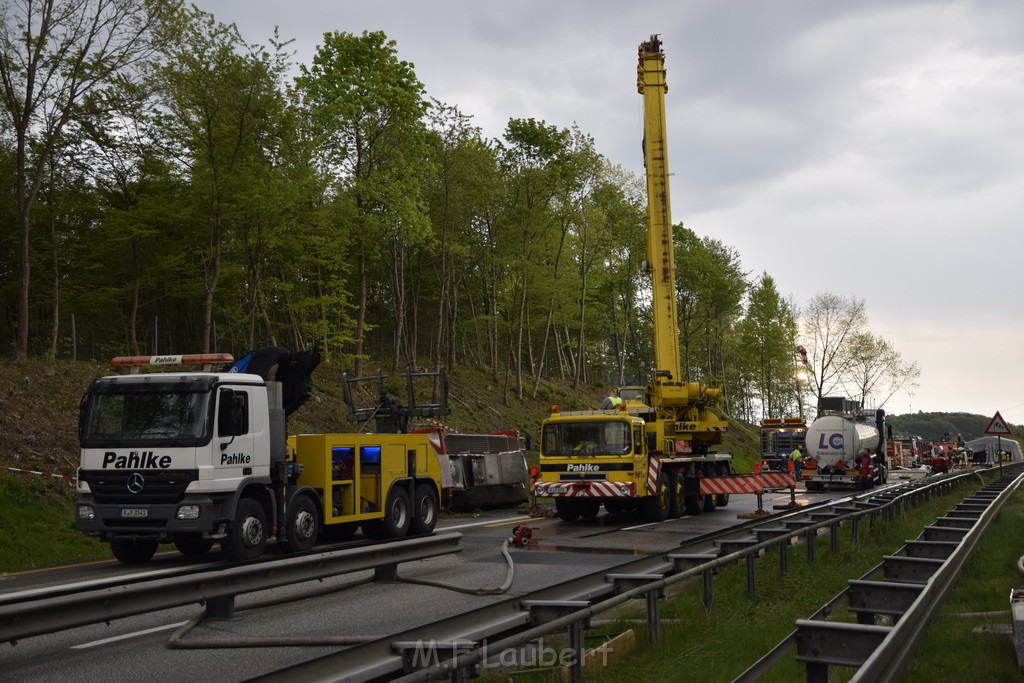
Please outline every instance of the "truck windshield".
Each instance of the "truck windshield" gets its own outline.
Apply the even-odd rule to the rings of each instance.
[[[581,455],[623,455],[629,453],[631,445],[629,424],[623,421],[596,421],[592,422],[577,422],[549,423],[544,426],[542,435],[543,445],[542,454],[547,456],[556,455],[564,456]]]
[[[153,386],[142,390],[135,388],[125,391],[109,391],[88,394],[82,406],[80,425],[80,438],[83,447],[124,446],[139,446],[160,444],[186,446],[203,444],[211,437],[210,392],[185,389]]]

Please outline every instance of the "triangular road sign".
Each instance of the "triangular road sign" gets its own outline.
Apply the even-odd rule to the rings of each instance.
[[[1011,431],[998,411],[997,411],[984,431],[984,434],[989,435],[1004,435],[1008,436],[1013,435]]]

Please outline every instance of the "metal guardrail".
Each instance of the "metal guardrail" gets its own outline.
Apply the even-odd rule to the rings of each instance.
[[[906,668],[917,646],[925,634],[931,618],[955,584],[962,570],[1003,505],[1024,481],[1024,474],[1019,474],[1011,481],[1005,482],[1001,480],[997,484],[984,488],[971,498],[980,501],[985,500],[989,504],[980,511],[960,510],[960,515],[950,515],[946,518],[975,519],[961,540],[939,567],[934,569],[917,598],[901,616],[874,651],[863,664],[851,680],[856,681],[895,681]],[[957,529],[963,527],[954,523],[948,528]]]
[[[56,631],[194,603],[205,603],[207,617],[228,618],[233,614],[235,595],[371,569],[380,580],[396,580],[397,564],[460,552],[461,534],[456,532],[415,539],[404,539],[376,545],[292,557],[240,566],[229,565],[213,570],[122,585],[91,589],[50,597],[35,591],[27,592],[21,600],[14,596],[5,596],[5,602],[0,605],[0,642],[17,640]]]
[[[780,571],[787,571],[786,550],[794,537],[806,536],[808,557],[813,562],[815,542],[819,529],[829,527],[833,550],[837,549],[839,524],[848,520],[855,540],[860,519],[867,516],[873,523],[878,516],[888,519],[910,505],[912,501],[950,490],[964,475],[919,482],[910,482],[881,492],[841,501],[832,512],[810,511],[804,521],[791,520],[792,527],[781,529],[754,525],[749,531],[754,539],[732,539],[721,542],[714,552],[668,553],[621,565],[612,572],[600,572],[390,636],[262,676],[261,681],[315,680],[320,681],[421,681],[448,678],[459,682],[470,677],[474,669],[486,659],[554,633],[568,631],[571,654],[568,660],[571,681],[582,681],[583,633],[592,617],[634,599],[646,599],[649,641],[659,638],[659,604],[668,586],[699,577],[703,580],[705,602],[713,598],[713,576],[717,569],[737,561],[746,562],[749,593],[756,589],[755,559],[764,549],[780,548]]]
[[[851,680],[874,681],[897,681],[927,629],[929,618],[951,589],[964,565],[997,513],[999,507],[1024,479],[1020,475],[1009,484],[1005,481],[985,487],[925,528],[918,539],[908,541],[896,554],[884,557],[882,562],[859,579],[849,580],[847,588],[808,618],[796,622],[797,629],[737,678],[737,682],[757,681],[793,647],[797,647],[797,660],[806,663],[808,681],[827,681],[829,666],[858,667]],[[826,621],[841,609],[844,605],[857,616],[857,623]],[[876,614],[887,620],[898,620],[895,627],[876,624]],[[960,479],[977,476],[974,471],[955,475]]]

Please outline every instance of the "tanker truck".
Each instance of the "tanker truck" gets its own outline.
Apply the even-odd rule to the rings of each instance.
[[[886,448],[887,428],[884,410],[864,411],[858,402],[842,397],[822,397],[819,401],[817,417],[808,428],[806,435],[806,461],[813,461],[817,467],[804,469],[802,478],[808,491],[819,491],[828,487],[839,486],[862,488],[868,487],[862,479],[860,465],[862,455],[866,453],[871,457],[871,485],[885,483],[887,476]]]

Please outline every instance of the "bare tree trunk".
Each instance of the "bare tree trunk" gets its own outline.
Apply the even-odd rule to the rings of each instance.
[[[357,313],[354,348],[355,355],[353,372],[355,376],[362,376],[362,359],[364,340],[364,332],[366,312],[366,262],[364,249],[361,244],[357,260],[357,286],[358,290]]]

